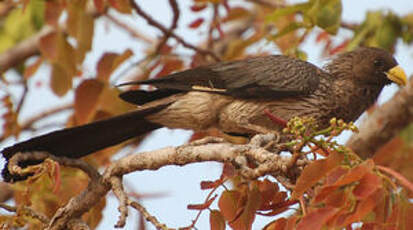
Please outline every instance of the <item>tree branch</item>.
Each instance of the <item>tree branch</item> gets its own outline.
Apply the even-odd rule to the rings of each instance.
[[[389,101],[373,111],[360,127],[359,133],[353,135],[347,143],[346,145],[356,152],[362,159],[372,157],[376,151],[390,140],[413,121],[413,77],[410,77],[410,80],[407,86],[402,89]]]
[[[127,197],[122,184],[122,175],[136,171],[151,170],[155,170],[165,166],[174,165],[178,165],[182,166],[190,163],[211,161],[232,163],[238,169],[240,175],[249,179],[253,179],[264,175],[273,174],[277,176],[289,178],[288,170],[302,170],[307,162],[303,161],[299,161],[291,168],[287,167],[292,157],[278,155],[279,150],[275,149],[270,151],[266,149],[269,142],[277,140],[274,134],[267,134],[265,135],[258,135],[251,139],[250,143],[245,145],[237,145],[225,142],[221,139],[208,137],[188,144],[177,147],[169,147],[153,151],[127,156],[113,163],[107,168],[102,176],[92,167],[79,159],[59,158],[43,152],[23,153],[19,153],[13,156],[9,161],[9,169],[12,174],[23,174],[28,172],[19,166],[19,162],[24,161],[39,161],[49,157],[58,162],[62,165],[79,168],[87,173],[91,179],[87,188],[79,195],[73,198],[63,207],[59,209],[49,223],[47,229],[66,229],[70,221],[78,219],[86,212],[95,205],[112,189],[120,202],[118,210],[121,212],[119,220],[115,227],[123,227],[126,221],[128,206],[132,206],[140,211],[144,210]],[[146,218],[158,228],[166,229],[165,225],[160,223],[157,219],[152,217],[146,212],[144,212]],[[255,168],[249,168],[250,162],[254,165],[259,165]]]
[[[40,38],[56,30],[50,26],[44,26],[38,33],[30,37],[9,49],[0,55],[0,73],[2,73],[21,62],[27,58],[34,55],[39,53],[38,46],[38,42]]]
[[[207,55],[211,57],[216,61],[220,61],[220,58],[214,53],[208,50],[201,49],[193,45],[188,43],[182,38],[176,34],[172,31],[171,31],[161,24],[155,20],[141,9],[134,0],[130,1],[132,7],[135,9],[135,12],[146,20],[148,24],[153,26],[159,29],[162,33],[166,34],[170,34],[170,36],[174,38],[181,44],[185,47],[193,50],[203,55]]]

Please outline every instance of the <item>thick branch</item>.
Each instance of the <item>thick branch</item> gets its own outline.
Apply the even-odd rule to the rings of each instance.
[[[402,89],[389,101],[380,107],[374,110],[362,124],[359,133],[353,135],[347,143],[347,146],[354,150],[360,157],[365,158],[372,157],[377,150],[392,138],[413,121],[413,77],[410,77],[410,80],[407,86]]]
[[[80,160],[64,158],[57,158],[43,152],[21,153],[15,155],[9,161],[9,170],[13,173],[17,174],[24,173],[24,169],[22,169],[18,166],[20,161],[35,160],[43,160],[47,157],[50,157],[63,165],[79,168],[86,172],[91,178],[90,183],[85,191],[70,200],[66,206],[59,209],[49,223],[48,229],[66,229],[69,222],[74,219],[78,219],[86,212],[100,201],[112,189],[120,200],[120,207],[121,217],[117,227],[124,225],[127,215],[127,206],[133,205],[136,208],[126,195],[121,184],[123,175],[129,173],[136,171],[148,170],[155,170],[161,167],[169,165],[184,165],[197,162],[213,161],[222,162],[228,162],[233,164],[238,168],[241,175],[248,178],[254,178],[272,173],[284,177],[288,177],[288,171],[291,170],[287,166],[292,159],[286,156],[284,157],[269,151],[264,147],[270,142],[276,139],[274,134],[268,134],[266,135],[258,135],[253,138],[249,144],[243,145],[237,145],[226,143],[221,139],[213,138],[207,138],[185,145],[178,147],[169,147],[149,152],[142,153],[125,157],[111,164],[104,173],[103,177],[95,170]],[[148,214],[145,217],[156,226],[162,228],[166,227]],[[302,169],[305,162],[298,162],[293,167],[297,169]],[[254,163],[259,166],[255,168],[249,168],[249,161]]]

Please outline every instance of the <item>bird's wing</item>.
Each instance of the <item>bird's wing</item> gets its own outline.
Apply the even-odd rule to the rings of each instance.
[[[272,97],[276,98],[297,95],[307,95],[314,91],[318,86],[320,69],[310,63],[289,57],[278,55],[257,57],[239,61],[225,62],[213,64],[208,66],[200,67],[172,74],[163,78],[127,83],[125,84],[148,84],[153,85],[162,90],[196,91],[211,92],[243,98],[265,98]]]

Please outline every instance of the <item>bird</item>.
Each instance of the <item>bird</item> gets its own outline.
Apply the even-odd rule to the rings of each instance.
[[[384,86],[394,82],[400,85],[406,85],[407,81],[406,74],[390,52],[382,49],[370,47],[361,47],[339,54],[322,69],[308,62],[283,55],[258,56],[242,60],[221,62],[178,72],[159,78],[128,82],[120,85],[153,85],[155,90],[146,90],[138,89],[126,91],[120,94],[120,98],[138,106],[135,110],[121,115],[80,126],[59,130],[35,137],[5,148],[1,152],[7,161],[2,173],[4,181],[13,182],[26,179],[29,175],[15,175],[8,170],[8,160],[15,154],[19,152],[45,151],[59,157],[79,158],[113,145],[162,127],[188,129],[197,131],[216,128],[225,133],[251,136],[257,134],[279,131],[284,127],[272,121],[264,111],[268,111],[274,116],[286,121],[294,117],[313,117],[320,128],[328,127],[330,119],[335,117],[347,122],[356,120],[369,106],[373,105]],[[22,167],[39,162],[18,162]]]

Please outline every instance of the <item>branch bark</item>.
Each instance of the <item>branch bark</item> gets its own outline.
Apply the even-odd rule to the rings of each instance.
[[[80,159],[58,158],[43,152],[23,153],[18,153],[9,160],[9,169],[12,173],[21,174],[25,173],[24,169],[19,167],[19,162],[29,160],[43,160],[47,157],[50,157],[61,165],[78,168],[86,172],[91,179],[87,188],[79,195],[73,198],[63,207],[58,210],[48,224],[48,229],[52,230],[66,229],[71,221],[78,219],[86,212],[100,201],[112,189],[120,202],[118,210],[121,212],[119,220],[115,227],[123,227],[126,222],[126,218],[128,215],[128,206],[132,206],[136,208],[136,204],[130,200],[123,188],[122,183],[122,179],[123,175],[136,171],[151,170],[155,170],[164,166],[175,165],[183,166],[191,163],[211,161],[232,163],[239,170],[239,174],[247,178],[256,178],[263,175],[274,174],[277,176],[288,178],[290,170],[302,170],[304,166],[308,163],[304,160],[297,161],[291,168],[287,168],[291,161],[291,157],[278,155],[276,146],[271,152],[267,149],[268,143],[272,143],[277,139],[274,134],[268,134],[264,135],[258,135],[251,139],[250,143],[243,145],[237,145],[225,142],[221,139],[208,137],[179,147],[169,147],[153,151],[136,154],[127,156],[111,164],[102,175]],[[166,226],[160,223],[156,218],[152,218],[150,214],[146,212],[146,218],[154,224],[157,228],[166,229]],[[250,168],[248,164],[252,162],[256,164],[257,168]]]
[[[376,151],[390,140],[413,121],[413,77],[410,77],[409,83],[394,96],[392,100],[389,101],[373,111],[360,127],[359,133],[353,135],[347,143],[346,145],[358,154],[361,158],[365,159],[373,156]]]

